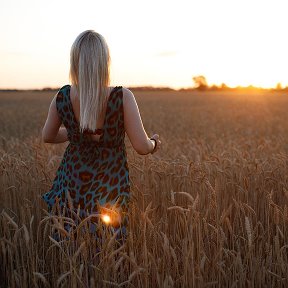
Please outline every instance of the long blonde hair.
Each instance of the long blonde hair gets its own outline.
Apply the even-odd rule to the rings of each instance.
[[[86,129],[94,131],[96,128],[97,119],[104,110],[105,101],[108,96],[108,87],[110,80],[110,56],[108,46],[103,36],[100,34],[92,30],[86,30],[79,35],[74,42],[71,48],[70,57],[70,78],[72,85],[75,85],[80,99],[80,131],[82,132]]]

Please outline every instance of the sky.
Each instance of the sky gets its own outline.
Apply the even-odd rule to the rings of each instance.
[[[80,1],[70,0],[0,0],[0,88],[11,88],[26,89],[50,87],[57,88],[69,83],[69,60],[71,46],[78,34],[85,30],[92,29],[103,35],[107,42],[111,53],[111,85],[134,86],[167,86],[172,88],[193,87],[193,76],[204,75],[209,85],[225,83],[231,87],[252,85],[264,87],[275,87],[279,81],[284,86],[288,85],[288,43],[287,38],[288,30],[287,0],[193,0],[187,1],[139,0],[84,0]]]

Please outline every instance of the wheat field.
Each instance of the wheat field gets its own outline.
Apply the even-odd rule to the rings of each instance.
[[[128,139],[126,143],[131,183],[131,195],[128,238],[124,245],[119,245],[113,236],[103,226],[103,242],[99,243],[89,234],[80,229],[76,240],[63,232],[63,222],[71,220],[55,215],[49,215],[41,198],[42,194],[49,190],[67,143],[55,145],[42,143],[40,135],[54,92],[0,92],[0,212],[0,287],[288,287],[288,179],[287,175],[288,155],[288,95],[283,92],[179,92],[175,91],[163,92],[143,91],[135,93],[144,125],[148,134],[158,133],[163,144],[160,151],[152,155],[142,156],[133,151]],[[52,229],[60,231],[64,236],[59,243],[51,238]]]

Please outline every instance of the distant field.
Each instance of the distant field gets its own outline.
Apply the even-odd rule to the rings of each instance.
[[[164,138],[163,155],[183,156],[190,152],[188,141],[200,141],[212,153],[213,147],[224,141],[226,143],[220,150],[226,151],[232,144],[237,146],[249,142],[251,149],[257,148],[262,141],[269,141],[274,144],[268,149],[272,149],[274,145],[277,151],[287,151],[288,114],[286,112],[288,105],[288,93],[275,93],[267,92],[263,94],[251,93],[245,96],[239,92],[232,94],[228,92],[168,92],[135,92],[136,97],[145,127],[149,133],[157,132]],[[0,120],[1,126],[0,135],[8,140],[12,138],[21,139],[38,136],[44,124],[51,100],[54,96],[53,92],[0,92]],[[175,148],[180,150],[174,155]]]
[[[96,261],[94,247],[86,238],[72,247],[69,241],[58,246],[48,238],[50,226],[49,220],[42,209],[46,208],[39,196],[49,189],[66,145],[42,144],[40,134],[54,93],[48,92],[0,92],[0,213],[0,276],[5,286],[16,287],[45,287],[112,287],[150,287],[233,287],[288,287],[288,252],[288,172],[288,94],[283,92],[244,93],[214,92],[140,92],[135,94],[147,134],[158,133],[163,143],[161,150],[154,155],[142,156],[135,154],[127,138],[127,147],[133,198],[131,205],[130,237],[126,245],[116,253],[111,239],[104,246]]]

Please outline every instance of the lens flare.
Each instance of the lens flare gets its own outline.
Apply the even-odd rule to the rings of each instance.
[[[109,215],[105,214],[103,216],[102,214],[102,219],[105,224],[107,224],[111,223],[111,217]]]
[[[111,206],[111,203],[106,203],[103,205],[99,205],[99,215],[101,220],[105,225],[109,226],[118,227],[121,223],[121,209],[118,205],[118,200],[113,204]]]

